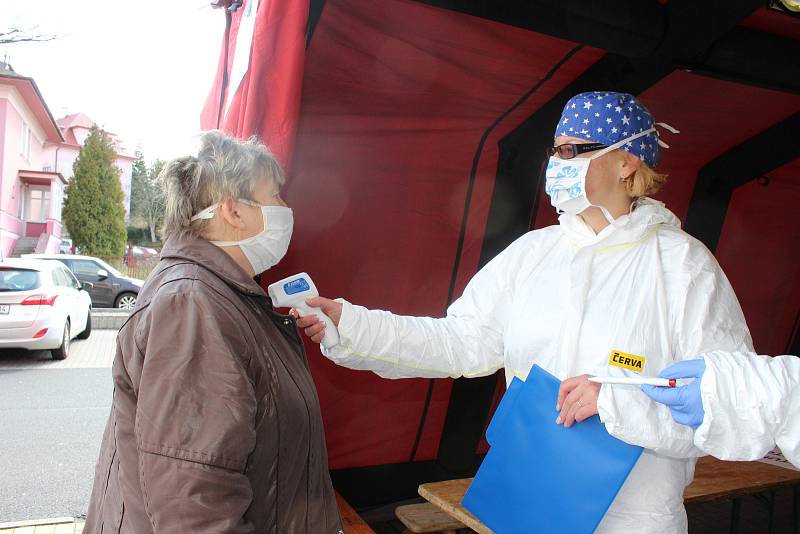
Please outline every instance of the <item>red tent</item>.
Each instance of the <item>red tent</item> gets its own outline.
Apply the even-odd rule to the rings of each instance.
[[[757,1],[725,3],[657,0],[621,0],[588,3],[575,0],[329,0],[256,2],[248,0],[229,19],[217,80],[203,114],[203,127],[221,127],[242,137],[257,134],[273,147],[290,172],[285,197],[295,211],[296,229],[289,255],[263,283],[303,270],[309,272],[325,295],[403,314],[441,316],[477,269],[523,232],[554,223],[555,214],[543,196],[542,161],[560,111],[568,97],[585,90],[616,90],[637,94],[658,119],[680,129],[681,135],[670,135],[658,168],[671,176],[660,197],[717,256],[741,300],[758,352],[800,354],[800,228],[794,214],[800,202],[800,95],[800,19]],[[376,504],[413,496],[419,482],[473,474],[485,449],[481,436],[503,387],[497,376],[466,380],[384,380],[372,374],[339,368],[320,356],[317,346],[306,346],[323,407],[334,484],[355,505]],[[248,72],[236,74],[237,53],[245,58]],[[240,30],[248,16],[254,32]]]

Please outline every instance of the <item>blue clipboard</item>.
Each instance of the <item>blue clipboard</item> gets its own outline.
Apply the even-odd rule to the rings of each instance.
[[[514,375],[511,383],[507,388],[500,403],[496,409],[492,419],[485,432],[486,441],[493,446],[497,429],[503,427],[503,421],[507,416],[516,399],[517,395],[525,383],[525,382]]]
[[[485,434],[491,447],[461,503],[497,534],[538,532],[557,533],[591,533],[596,529],[642,452],[643,448],[627,444],[609,434],[596,415],[568,429],[554,423],[558,413],[555,409],[560,380],[535,365],[524,382],[514,377]]]

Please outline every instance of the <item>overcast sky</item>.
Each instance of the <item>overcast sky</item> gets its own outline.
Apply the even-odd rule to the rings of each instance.
[[[147,160],[176,157],[192,151],[199,128],[199,115],[213,80],[220,52],[224,23],[224,12],[210,8],[210,0],[0,0],[0,30],[14,24],[26,28],[38,26],[38,31],[58,35],[54,41],[0,46],[0,59],[6,56],[17,73],[34,78],[55,118],[77,112],[84,112],[100,125],[118,135],[131,152],[140,145]]]

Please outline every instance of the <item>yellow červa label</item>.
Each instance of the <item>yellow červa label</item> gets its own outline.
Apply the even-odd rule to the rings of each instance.
[[[639,373],[643,372],[645,361],[645,357],[626,353],[612,349],[611,355],[608,364],[633,371]]]

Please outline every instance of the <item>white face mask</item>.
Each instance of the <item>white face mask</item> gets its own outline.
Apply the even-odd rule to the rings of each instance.
[[[546,181],[546,192],[551,199],[551,203],[559,213],[578,214],[592,206],[598,207],[610,223],[614,224],[614,219],[605,207],[592,204],[589,200],[586,193],[586,178],[591,161],[611,151],[621,147],[637,138],[653,132],[656,128],[652,128],[622,140],[599,151],[588,158],[580,158],[562,159],[551,155],[549,159],[545,175]]]
[[[293,213],[290,208],[281,206],[263,206],[245,199],[241,199],[237,202],[261,208],[263,223],[263,229],[257,235],[238,241],[210,241],[214,245],[222,247],[233,246],[239,246],[251,265],[256,274],[260,274],[277,264],[285,255],[288,249],[293,229]],[[192,221],[200,219],[210,219],[214,217],[215,211],[219,204],[214,204],[200,212],[191,218]]]

